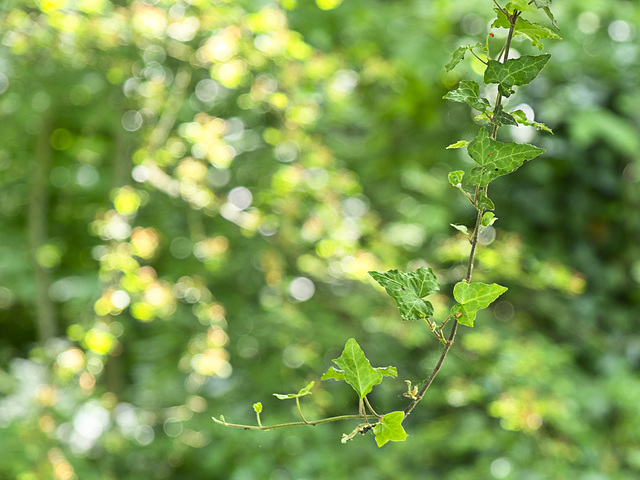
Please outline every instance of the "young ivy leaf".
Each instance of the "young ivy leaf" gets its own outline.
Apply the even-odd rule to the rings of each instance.
[[[481,222],[481,226],[486,227],[492,225],[498,219],[493,212],[485,212],[482,217]]]
[[[482,45],[479,43],[474,46],[469,45],[467,46],[462,46],[456,49],[457,50],[453,53],[451,61],[445,65],[445,71],[448,72],[457,66],[464,58],[467,50],[471,50],[474,48],[480,47]]]
[[[486,284],[478,282],[468,283],[465,281],[460,281],[454,287],[453,293],[455,300],[459,303],[452,307],[451,313],[457,320],[460,324],[472,327],[478,311],[487,307],[508,289],[497,284]]]
[[[373,387],[381,382],[384,376],[397,376],[397,370],[393,367],[373,368],[355,339],[351,338],[346,342],[342,355],[338,358],[333,360],[340,368],[340,370],[330,367],[326,373],[321,377],[321,380],[333,379],[346,381],[356,392],[360,399],[370,393]]]
[[[404,412],[400,411],[394,411],[396,412],[391,412],[385,415],[380,422],[376,424],[373,430],[378,447],[381,447],[389,441],[393,441],[397,442],[401,441],[405,441],[408,435],[402,426],[402,422],[404,418]]]
[[[456,170],[458,171],[453,171],[448,174],[448,179],[451,185],[455,187],[458,187],[462,182],[465,172],[461,170]],[[467,144],[467,142],[464,143]]]
[[[456,90],[449,91],[443,98],[455,102],[464,103],[481,112],[489,110],[490,104],[488,100],[479,96],[479,86],[476,82],[465,80],[461,82]]]
[[[544,47],[540,40],[551,38],[549,39],[562,39],[559,35],[547,28],[538,24],[529,22],[521,17],[518,17],[514,30],[515,34],[523,36],[529,40],[531,44],[540,50]],[[502,11],[496,8],[497,18],[491,25],[494,28],[499,27],[509,29],[510,27],[510,23],[508,19]]]
[[[468,229],[465,225],[450,224],[452,227],[461,232],[467,235],[468,235]]]
[[[517,122],[517,123],[521,125],[530,126],[547,132],[553,134],[552,130],[544,124],[528,120],[526,114],[521,110],[516,110],[510,114]]]
[[[503,107],[499,105],[493,115],[493,123],[500,126],[503,125],[516,126],[519,124],[514,117],[510,114],[504,111]]]
[[[467,148],[468,155],[481,166],[472,169],[467,180],[469,184],[474,185],[486,186],[495,178],[508,174],[518,169],[524,162],[532,159],[545,152],[545,150],[528,144],[510,143],[503,143],[490,138],[485,128],[482,128],[474,140],[470,142]]]
[[[261,402],[258,402],[253,404],[253,408],[256,413],[259,414],[262,412],[262,406]]]
[[[463,148],[467,146],[468,142],[464,140],[461,140],[457,142],[446,147],[446,149],[452,149]]]
[[[273,395],[282,400],[286,399],[290,399],[297,398],[311,394],[311,389],[314,385],[315,381],[312,381],[299,391],[298,393],[294,394],[278,394],[274,393]]]
[[[498,84],[500,94],[506,97],[510,96],[513,91],[511,87],[525,85],[535,79],[550,58],[549,53],[537,56],[523,56],[516,59],[509,59],[503,63],[493,60],[489,60],[484,73],[484,84]]]
[[[385,273],[372,271],[368,272],[371,277],[382,286],[395,301],[402,318],[404,321],[419,319],[432,316],[434,311],[431,303],[422,299],[425,297],[440,290],[436,277],[431,268],[421,267],[413,272],[401,272],[397,270],[390,270]]]

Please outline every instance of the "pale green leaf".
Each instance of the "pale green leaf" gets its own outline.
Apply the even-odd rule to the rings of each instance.
[[[311,389],[314,385],[315,381],[312,381],[308,384],[297,393],[295,394],[276,394],[274,393],[273,395],[282,400],[287,399],[297,398],[311,394]]]
[[[493,60],[489,60],[487,67],[484,73],[484,83],[489,84],[498,84],[500,93],[508,97],[512,92],[511,87],[525,85],[535,79],[550,58],[549,53],[537,56],[525,56],[515,59],[510,59],[503,63]]]
[[[433,305],[429,302],[422,299],[440,289],[434,273],[431,268],[426,268],[422,267],[412,272],[401,272],[397,270],[390,270],[385,273],[370,271],[371,277],[379,283],[395,301],[403,320],[413,320],[433,316]]]
[[[465,172],[461,170],[457,170],[459,171],[453,171],[448,174],[448,179],[451,185],[455,187],[457,187],[461,185]]]
[[[397,377],[397,368],[392,366],[387,366],[389,367],[374,367],[374,371],[375,370],[379,372],[384,376],[393,377]]]
[[[325,380],[332,379],[339,381],[345,380],[345,374],[342,370],[336,369],[332,366],[330,366],[328,370],[322,375],[321,380]]]
[[[322,377],[323,380],[327,379],[344,380],[353,388],[361,399],[371,391],[373,387],[381,382],[384,376],[392,376],[395,372],[392,366],[379,369],[374,369],[355,339],[351,338],[347,341],[341,356],[333,361],[341,370],[330,368]]]
[[[461,140],[457,142],[446,147],[446,149],[452,149],[463,148],[467,146],[468,142],[464,140]]]
[[[518,124],[526,126],[530,126],[547,132],[553,134],[553,131],[544,124],[528,120],[526,114],[521,110],[515,110],[517,111],[511,112],[511,116],[516,120]]]
[[[491,106],[488,100],[479,96],[479,86],[476,82],[464,80],[465,81],[461,81],[457,89],[449,92],[442,98],[456,102],[465,103],[473,108],[482,112],[486,111]]]
[[[485,227],[492,225],[497,219],[497,218],[493,212],[485,212],[481,220],[481,225]]]
[[[261,402],[256,402],[258,403],[254,403],[253,406],[254,411],[258,414],[262,412],[262,406]]]
[[[454,286],[453,293],[455,300],[459,303],[452,307],[451,313],[457,320],[460,324],[472,327],[478,311],[487,307],[508,289],[497,284],[487,284],[478,282],[468,283],[465,281],[461,281]]]
[[[491,139],[487,133],[486,129],[482,128],[474,140],[470,142],[467,148],[468,153],[480,166],[471,170],[468,180],[468,184],[475,185],[486,186],[494,179],[500,176],[508,174],[519,168],[524,162],[532,159],[545,152],[545,150],[528,144],[510,143],[504,143]]]
[[[452,227],[461,232],[468,235],[468,229],[465,225],[450,224]]]
[[[381,447],[389,441],[394,441],[396,442],[405,441],[408,436],[402,425],[402,421],[404,420],[404,412],[400,411],[394,411],[396,412],[391,412],[383,416],[382,420],[376,424],[373,430],[378,447]]]

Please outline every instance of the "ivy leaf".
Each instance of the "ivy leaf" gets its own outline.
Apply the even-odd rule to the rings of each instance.
[[[529,40],[531,44],[541,50],[543,47],[541,40],[549,38],[552,39],[561,39],[561,37],[550,29],[536,23],[532,23],[518,16],[514,30],[515,34],[523,36]],[[491,27],[499,27],[509,29],[510,27],[510,22],[503,12],[496,8],[497,18],[492,24]]]
[[[464,140],[461,140],[457,142],[446,147],[446,149],[452,149],[463,148],[467,146],[468,142]]]
[[[537,56],[525,56],[515,59],[510,59],[503,63],[493,60],[489,60],[484,75],[484,84],[499,84],[499,91],[503,96],[508,97],[513,91],[511,87],[525,85],[535,79],[550,58],[549,53]]]
[[[455,187],[459,186],[462,182],[463,177],[465,173],[465,172],[461,170],[456,170],[458,171],[453,171],[448,174],[448,179],[451,185]],[[467,143],[466,141],[465,144]]]
[[[505,125],[516,126],[519,124],[516,120],[512,115],[508,113],[503,110],[502,106],[499,106],[494,113],[493,118],[493,122],[498,125]]]
[[[458,65],[464,58],[467,50],[471,50],[474,48],[480,47],[482,45],[479,43],[473,46],[470,45],[466,46],[462,46],[456,49],[457,50],[453,53],[451,61],[446,64],[444,68],[446,72],[450,71]]]
[[[554,27],[558,28],[553,14],[550,9],[551,0],[534,0],[534,2],[537,8],[542,8],[545,12],[551,21]]]
[[[393,441],[397,442],[401,441],[405,441],[408,435],[402,426],[402,422],[404,418],[404,412],[400,411],[395,411],[384,415],[384,416],[380,422],[376,424],[373,430],[378,447],[381,447],[389,441]]]
[[[478,311],[487,307],[508,289],[497,284],[487,284],[478,282],[468,283],[465,281],[461,281],[454,286],[453,293],[455,300],[459,303],[452,307],[451,313],[457,320],[460,324],[472,327]]]
[[[462,225],[454,224],[450,224],[452,227],[461,232],[468,235],[468,229],[466,226]]]
[[[492,225],[497,219],[497,218],[493,212],[485,212],[481,220],[481,225],[485,227]]]
[[[345,380],[345,375],[344,371],[336,369],[332,366],[330,366],[328,370],[322,375],[321,379],[322,381],[330,379],[333,379],[339,381]]]
[[[253,404],[253,408],[255,412],[255,413],[260,414],[262,411],[262,406],[261,402],[258,402]]]
[[[314,385],[315,381],[311,381],[308,385],[301,389],[298,393],[294,394],[278,394],[274,393],[273,395],[282,400],[286,399],[290,399],[302,397],[311,394],[311,389]]]
[[[373,387],[381,382],[384,376],[396,376],[396,369],[393,367],[373,368],[355,339],[351,338],[347,341],[341,356],[333,360],[340,368],[340,370],[330,367],[328,371],[322,376],[322,380],[331,379],[346,381],[356,392],[360,399],[370,393]]]
[[[422,267],[412,272],[400,272],[394,269],[384,273],[372,271],[368,272],[371,277],[382,286],[395,301],[403,320],[414,320],[432,316],[434,311],[431,303],[422,299],[427,296],[438,291],[439,287],[436,277],[431,268]]]
[[[478,193],[477,203],[479,207],[483,208],[485,210],[493,210],[495,209],[495,205],[493,201],[488,197],[486,195],[482,189]]]
[[[521,125],[530,126],[547,132],[553,134],[552,130],[544,124],[528,120],[526,114],[521,110],[517,110],[513,112],[512,111],[511,116]]]
[[[474,140],[470,142],[467,148],[468,153],[480,166],[471,170],[468,180],[469,184],[474,185],[486,186],[494,179],[500,176],[508,174],[518,169],[524,162],[532,159],[545,152],[545,150],[528,144],[510,143],[503,143],[490,138],[485,128],[482,128]]]
[[[488,100],[479,96],[479,86],[476,82],[464,80],[466,81],[461,81],[457,89],[449,92],[442,98],[456,102],[465,103],[473,108],[482,112],[486,111],[489,108],[490,104]]]

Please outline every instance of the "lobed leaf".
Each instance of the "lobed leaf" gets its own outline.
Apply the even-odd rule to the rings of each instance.
[[[375,425],[373,430],[378,447],[381,447],[389,441],[393,441],[397,442],[401,441],[405,441],[408,436],[402,425],[402,421],[404,420],[404,412],[400,411],[395,411],[384,415],[381,421]]]
[[[423,298],[440,290],[436,277],[431,268],[426,268],[422,267],[412,272],[401,272],[394,269],[384,273],[372,271],[368,272],[370,276],[380,284],[395,301],[403,320],[414,320],[432,316],[434,311],[431,303],[427,301],[423,300]]]
[[[469,235],[468,234],[468,229],[466,226],[462,225],[454,224],[450,224],[451,226],[462,233]]]
[[[509,59],[503,63],[490,59],[484,73],[484,84],[498,84],[500,93],[504,96],[508,97],[513,91],[511,87],[526,85],[536,78],[542,69],[550,59],[549,53],[537,56],[525,56],[515,59]]]
[[[485,98],[481,98],[479,95],[479,86],[476,82],[464,80],[466,81],[461,81],[457,89],[449,92],[442,98],[456,102],[465,103],[477,110],[484,112],[489,109],[490,105],[489,101]]]
[[[312,381],[308,384],[297,393],[295,394],[278,394],[274,393],[273,395],[282,400],[287,399],[297,398],[311,394],[311,389],[314,385],[315,381]]]
[[[491,225],[497,221],[497,218],[493,212],[485,212],[482,217],[481,221],[481,225],[484,227],[490,226]]]
[[[326,373],[322,376],[322,380],[331,379],[346,381],[356,392],[360,399],[370,393],[373,387],[381,382],[384,376],[395,376],[397,373],[395,367],[373,368],[355,339],[351,338],[346,343],[342,355],[338,358],[333,360],[340,368],[340,370],[330,367]]]
[[[451,313],[457,320],[460,324],[472,327],[478,311],[487,307],[508,289],[497,284],[487,284],[478,282],[468,283],[465,281],[461,281],[454,286],[453,293],[455,300],[459,303],[452,307]]]
[[[448,179],[451,185],[455,187],[456,187],[462,183],[462,180],[464,176],[465,172],[461,170],[456,170],[458,171],[453,171],[448,174]],[[464,143],[467,144],[467,142]]]
[[[533,159],[546,151],[529,144],[509,143],[503,143],[490,138],[485,128],[482,128],[474,140],[470,142],[467,148],[468,155],[481,166],[472,169],[467,180],[469,184],[474,185],[486,186],[495,178],[508,174],[518,169],[524,162]]]
[[[561,37],[550,29],[536,23],[532,23],[518,16],[514,29],[515,35],[520,35],[528,39],[532,45],[542,51],[543,45],[540,40],[547,39],[561,39]],[[501,10],[495,9],[498,18],[490,25],[494,28],[499,27],[507,29],[511,28],[509,20]]]

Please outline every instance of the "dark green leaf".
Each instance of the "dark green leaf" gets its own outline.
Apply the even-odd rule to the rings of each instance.
[[[545,152],[545,150],[528,144],[510,143],[506,144],[489,138],[486,129],[482,128],[474,140],[469,144],[467,149],[468,153],[480,166],[473,169],[470,173],[468,180],[469,184],[474,185],[486,186],[494,179],[500,176],[508,174],[519,168],[525,161],[530,160]]]
[[[478,193],[477,203],[479,207],[485,210],[493,210],[495,209],[495,205],[493,201],[488,197],[486,195],[482,189]]]
[[[407,273],[396,270],[391,270],[385,273],[371,271],[369,273],[380,285],[384,287],[388,294],[395,300],[403,320],[413,320],[433,316],[433,307],[431,303],[422,299],[427,296],[438,291],[439,286],[434,273],[431,268],[427,268],[421,267],[415,271]]]
[[[489,84],[498,84],[500,93],[507,97],[511,94],[513,86],[520,86],[528,84],[535,78],[550,59],[549,53],[537,56],[525,56],[515,59],[510,59],[503,63],[490,59],[484,74],[484,83]]]
[[[385,415],[380,422],[376,424],[373,430],[378,447],[381,447],[389,441],[393,441],[397,442],[401,441],[405,441],[408,436],[402,425],[402,422],[404,418],[404,412],[400,411],[394,411],[396,412],[391,412]]]
[[[486,284],[478,282],[468,283],[465,281],[461,281],[454,286],[453,295],[458,304],[452,307],[451,313],[457,320],[460,324],[472,327],[478,310],[486,308],[502,294],[508,289],[497,284]]]
[[[508,113],[504,111],[501,105],[494,114],[493,117],[493,122],[498,125],[505,125],[516,126],[519,124],[514,117]]]
[[[473,108],[482,112],[486,111],[490,105],[489,101],[485,98],[479,97],[479,86],[476,82],[464,80],[466,81],[461,81],[457,89],[447,93],[443,98],[448,100],[467,104]]]

